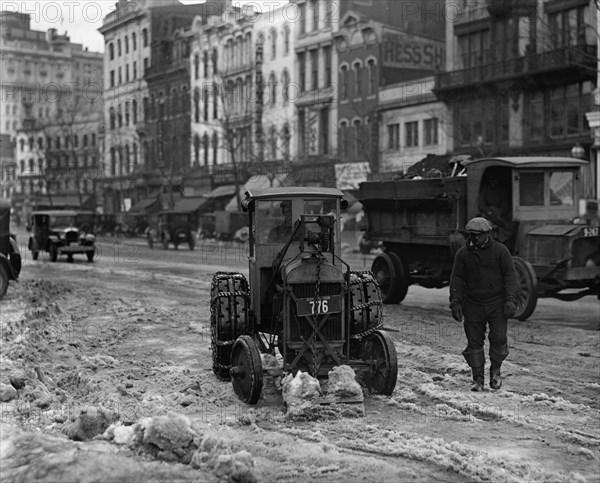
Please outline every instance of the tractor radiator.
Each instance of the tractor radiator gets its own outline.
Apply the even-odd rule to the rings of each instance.
[[[312,335],[313,331],[311,324],[306,318],[297,316],[295,304],[291,303],[291,310],[290,333],[290,339],[295,342],[308,339]],[[331,314],[321,329],[321,332],[328,341],[342,340],[343,311],[339,313]],[[316,285],[312,283],[307,284],[296,284],[292,285],[292,291],[297,298],[314,298]],[[342,285],[339,283],[320,283],[320,296],[335,295],[342,295]],[[324,316],[320,314],[319,319]]]

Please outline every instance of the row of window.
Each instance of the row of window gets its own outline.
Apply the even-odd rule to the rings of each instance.
[[[120,37],[116,41],[116,53],[119,57],[123,55],[123,45],[124,47],[124,53],[128,54],[130,50],[130,46],[129,39],[128,35],[125,35],[122,42]],[[115,60],[115,42],[110,42],[108,46],[109,60]],[[142,31],[142,46],[144,47],[148,46],[148,32],[145,27]],[[135,32],[131,34],[131,47],[133,51],[137,50],[137,37]]]
[[[48,157],[47,162],[43,159],[33,160],[35,159],[24,160],[20,160],[19,165],[21,175],[27,171],[30,173],[44,173],[45,170],[59,170],[71,168],[79,168],[83,169],[92,168],[97,168],[97,157],[84,154],[84,155],[76,157],[64,156],[52,156]]]
[[[109,124],[111,131],[118,127],[122,127],[123,125],[128,126],[133,123],[135,125],[138,121],[138,105],[137,100],[133,99],[131,102],[127,101],[123,105],[118,103],[116,111],[112,105],[109,109]],[[143,99],[147,101],[147,98]]]
[[[119,176],[130,174],[138,167],[138,145],[134,142],[130,147],[128,143],[124,146],[114,146],[110,148],[110,175],[112,176],[121,175]]]
[[[333,81],[332,76],[332,46],[326,46],[320,49],[314,49],[307,52],[298,52],[297,57],[299,72],[299,86],[300,92],[305,92],[313,90],[318,90],[320,87],[327,88],[331,87]],[[320,55],[322,60],[322,67],[319,61]],[[320,72],[324,72],[322,78],[320,78]]]
[[[115,87],[116,85],[120,85],[124,83],[128,83],[131,81],[135,81],[138,77],[137,61],[133,61],[131,71],[131,77],[130,74],[130,65],[126,64],[123,69],[120,65],[116,71],[114,69],[110,70],[110,87]],[[147,71],[149,64],[148,58],[144,58],[143,63],[144,73]],[[124,69],[125,76],[124,78],[122,74]]]
[[[78,186],[82,194],[91,194],[94,189],[94,181],[85,177],[81,180],[73,179],[69,179],[53,181],[45,180],[37,180],[21,181],[20,185],[21,193],[28,192],[34,192],[46,194],[48,190],[52,191],[54,190],[58,191],[65,190],[76,190]]]
[[[362,62],[358,61],[353,63],[351,70],[348,65],[342,65],[340,69],[341,76],[340,81],[340,96],[341,100],[353,99],[376,94],[378,85],[376,63],[374,59],[367,60],[367,66],[363,67]],[[362,88],[366,80],[366,89]]]
[[[299,34],[302,35],[310,32],[314,32],[324,28],[330,27],[336,10],[339,7],[331,0],[311,0],[298,5],[299,11],[298,22],[299,20]]]
[[[387,134],[388,138],[387,149],[392,150],[399,150],[401,146],[406,147],[431,146],[439,144],[439,122],[438,118],[432,118],[421,121],[412,121],[404,123],[404,136],[401,140],[401,123],[387,124]]]
[[[73,147],[78,148],[79,146],[80,137],[77,133],[72,135],[74,136],[66,135],[62,138],[60,136],[56,136],[53,143],[52,137],[47,136],[44,144],[44,137],[39,137],[35,141],[33,137],[29,137],[27,141],[22,138],[19,141],[20,151],[25,152],[26,144],[30,152],[37,148],[39,150],[61,150],[61,139],[65,140],[64,141],[63,147],[66,148]],[[96,133],[92,133],[89,135],[86,133],[81,136],[82,147],[96,147]],[[73,140],[73,144],[71,147],[71,138]]]

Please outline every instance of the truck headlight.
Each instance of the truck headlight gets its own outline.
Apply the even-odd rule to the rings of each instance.
[[[85,240],[89,242],[94,242],[95,240],[95,235],[93,234],[86,234],[85,236]]]
[[[65,240],[66,239],[66,235],[64,232],[59,234],[59,238],[62,240]]]

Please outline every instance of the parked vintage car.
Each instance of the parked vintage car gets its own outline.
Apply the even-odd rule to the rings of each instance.
[[[164,211],[159,213],[158,218],[158,228],[150,227],[147,232],[148,247],[153,248],[155,242],[161,243],[166,250],[170,244],[171,242],[176,250],[180,244],[188,244],[190,250],[194,250],[195,246],[195,232],[197,228],[197,218],[193,212],[181,211]]]
[[[10,200],[4,199],[0,199],[0,300],[6,294],[10,280],[17,280],[21,270],[21,255],[14,235],[10,233],[10,219],[11,205]]]
[[[67,261],[72,262],[74,254],[85,254],[89,262],[93,262],[96,251],[95,234],[87,233],[77,227],[77,212],[68,210],[34,211],[31,216],[31,221],[28,228],[32,233],[29,239],[28,247],[31,252],[33,260],[37,260],[40,251],[48,251],[51,262],[56,262],[60,255],[67,254]]]

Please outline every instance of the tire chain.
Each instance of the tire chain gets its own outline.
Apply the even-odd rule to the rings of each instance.
[[[222,297],[233,298],[237,296],[242,297],[249,303],[250,299],[248,291],[248,282],[243,274],[236,272],[226,272],[218,271],[213,276],[211,286],[211,300],[210,304],[211,324],[211,340],[215,346],[231,346],[235,343],[236,339],[221,341],[217,330],[217,320],[221,319],[222,314],[220,310],[220,301]],[[212,350],[213,368],[226,371],[230,369],[230,364],[221,364],[218,358],[216,347]],[[220,282],[226,282],[226,287],[234,287],[237,279],[241,288],[246,290],[240,290],[228,291],[218,290],[220,287]],[[252,319],[248,313],[247,318],[247,329],[253,334]]]
[[[352,307],[351,308],[352,312],[364,310],[376,306],[377,308],[377,319],[379,322],[375,326],[357,334],[352,335],[351,338],[354,339],[361,340],[376,331],[383,328],[383,307],[380,288],[376,282],[373,273],[370,271],[367,270],[363,271],[351,271],[350,285],[357,285],[372,284],[376,291],[376,298]]]

